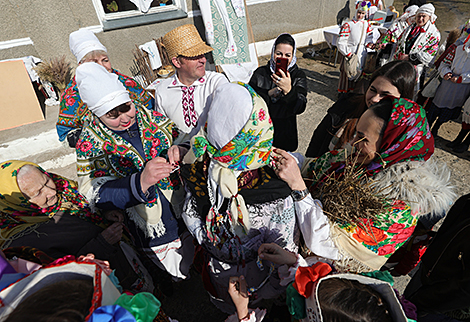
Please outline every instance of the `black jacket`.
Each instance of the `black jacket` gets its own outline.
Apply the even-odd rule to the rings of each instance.
[[[273,143],[274,147],[280,148],[289,151],[295,151],[298,146],[298,138],[296,116],[304,112],[306,107],[307,84],[307,80],[304,72],[294,65],[289,71],[292,82],[292,88],[290,92],[274,103],[267,92],[276,86],[271,77],[272,73],[268,64],[255,70],[250,80],[249,84],[264,100],[268,107],[270,116],[273,122],[274,130],[274,139]]]
[[[318,157],[329,151],[329,145],[334,135],[348,118],[359,117],[362,112],[359,104],[364,101],[363,96],[355,93],[347,93],[340,98],[327,112],[327,114],[319,124],[313,134],[305,155],[308,157]]]

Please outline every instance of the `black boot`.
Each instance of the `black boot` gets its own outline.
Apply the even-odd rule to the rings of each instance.
[[[470,134],[463,142],[454,148],[452,150],[457,153],[462,153],[467,151],[470,145]]]
[[[458,135],[453,141],[446,144],[447,147],[452,148],[453,148],[461,144],[465,137],[470,131],[470,130],[462,129],[461,129]]]

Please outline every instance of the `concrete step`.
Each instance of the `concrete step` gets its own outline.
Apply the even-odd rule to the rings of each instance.
[[[59,107],[59,105],[53,106],[46,106],[46,115],[45,120],[31,124],[25,125],[11,129],[0,131],[0,162],[11,160],[23,160],[33,162],[38,164],[47,171],[53,172],[64,176],[71,179],[76,179],[76,163],[75,150],[69,147],[66,142],[60,142],[55,128]]]

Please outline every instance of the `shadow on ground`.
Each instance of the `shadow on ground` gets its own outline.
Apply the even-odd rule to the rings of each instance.
[[[447,152],[448,153],[453,155],[458,158],[463,159],[470,161],[470,151],[466,151],[462,153],[457,153],[455,152],[450,148],[445,145],[449,143],[453,140],[448,140],[444,138],[438,136],[436,137],[435,138],[435,147]]]

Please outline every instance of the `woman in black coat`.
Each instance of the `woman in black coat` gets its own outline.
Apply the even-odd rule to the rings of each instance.
[[[273,146],[289,151],[295,151],[298,146],[298,138],[296,116],[304,112],[306,107],[307,83],[305,73],[296,66],[296,58],[295,54],[296,50],[295,41],[290,34],[281,34],[276,40],[273,46],[271,58],[267,65],[259,67],[252,76],[249,83],[253,88],[265,101],[268,107],[270,115],[272,119],[274,128],[274,137]],[[280,76],[275,74],[276,58],[288,58],[288,64],[287,72],[280,70]]]

